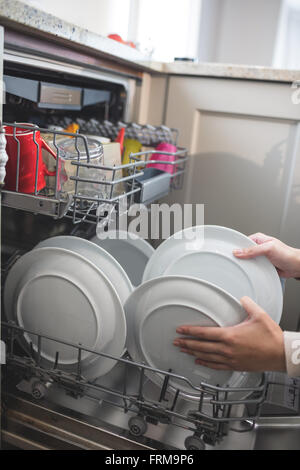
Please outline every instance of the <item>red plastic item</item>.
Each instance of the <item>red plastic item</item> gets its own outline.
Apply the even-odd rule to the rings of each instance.
[[[125,127],[121,128],[119,132],[117,138],[116,136],[115,142],[119,142],[120,144],[121,155],[123,155],[124,143],[125,131]]]
[[[131,47],[136,49],[136,47],[135,43],[134,43],[131,41],[127,41],[126,44]]]
[[[122,39],[120,35],[116,34],[109,34],[108,37],[109,38],[122,43],[125,44],[126,44],[124,40]]]
[[[136,45],[131,41],[124,41],[121,37],[120,35],[116,34],[109,34],[108,37],[109,38],[119,42],[130,47],[135,48],[136,48]]]
[[[47,150],[56,160],[56,154],[42,138],[39,131],[35,131],[35,137],[36,145],[34,141],[33,131],[21,127],[17,127],[14,135],[14,128],[11,126],[4,126],[5,130],[5,135],[7,143],[6,147],[6,151],[8,155],[8,160],[6,166],[5,189],[13,191],[17,191],[16,184],[17,168],[18,144],[20,148],[19,171],[18,192],[30,194],[35,193],[36,163],[38,150],[37,192],[46,187],[45,176],[55,176],[56,172],[52,172],[48,170],[42,158],[42,149]],[[19,123],[26,125],[31,124]],[[33,129],[36,126],[32,125]]]

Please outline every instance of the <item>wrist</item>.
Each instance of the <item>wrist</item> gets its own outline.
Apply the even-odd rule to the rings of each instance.
[[[295,275],[294,277],[299,280],[300,280],[300,251],[299,249],[295,249]]]
[[[281,329],[278,333],[277,341],[273,343],[277,345],[276,350],[276,359],[274,363],[275,367],[274,370],[282,372],[286,372],[287,368],[286,363],[286,357],[284,339],[284,334],[282,330]]]
[[[284,331],[284,346],[285,350],[286,368],[288,375],[292,377],[300,377],[300,332],[294,332]]]

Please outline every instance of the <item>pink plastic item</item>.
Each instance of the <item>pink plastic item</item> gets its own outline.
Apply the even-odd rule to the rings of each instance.
[[[176,165],[170,165],[166,163],[149,163],[146,167],[151,167],[173,174],[176,172]],[[155,150],[158,151],[177,153],[177,149],[175,145],[166,142],[162,142],[157,146]],[[173,162],[178,158],[174,155],[166,155],[157,153],[153,153],[151,156],[150,160],[168,161]]]

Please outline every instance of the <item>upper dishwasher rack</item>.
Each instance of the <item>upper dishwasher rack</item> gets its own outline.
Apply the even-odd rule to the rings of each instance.
[[[33,131],[33,140],[36,146],[36,164],[35,191],[31,194],[22,193],[18,191],[18,175],[16,171],[16,191],[9,191],[2,188],[2,205],[12,208],[50,216],[56,218],[69,217],[75,225],[83,221],[97,224],[103,217],[107,219],[114,209],[119,212],[120,203],[124,201],[127,208],[135,202],[152,202],[165,194],[170,190],[182,187],[184,173],[186,169],[187,158],[187,149],[178,146],[176,152],[164,152],[151,149],[136,153],[131,153],[129,157],[129,163],[125,165],[106,166],[105,164],[94,164],[90,155],[88,143],[88,136],[77,133],[72,133],[16,123],[3,123],[4,126],[11,126],[13,130],[13,138],[18,142],[16,135],[16,128]],[[51,137],[52,147],[56,152],[55,184],[51,191],[47,185],[42,191],[37,191],[37,185],[39,158],[39,147],[36,141],[36,132],[40,132],[42,137],[46,134]],[[178,134],[176,130],[164,127],[142,126],[135,124],[127,124],[125,135],[131,138],[138,138],[141,143],[146,146],[151,146],[162,140],[176,144]],[[58,139],[62,137],[75,139],[74,146],[76,150],[77,156],[70,164],[76,167],[69,178],[74,184],[74,190],[71,194],[60,189],[59,181],[63,160],[58,144]],[[147,194],[152,196],[145,201],[142,197],[144,185],[139,182],[150,159],[152,164],[159,163],[173,166],[173,172],[164,174],[169,179],[162,195],[159,189],[159,180],[156,175],[147,180]],[[101,135],[113,137],[122,123],[114,125],[104,121]],[[101,187],[105,188],[104,195],[91,195],[91,191],[84,192],[78,188],[84,184],[84,188]],[[155,160],[154,154],[166,155],[166,161]],[[83,148],[86,156],[84,160],[80,157],[79,145]],[[20,159],[20,147],[18,144],[17,167],[19,169]],[[3,126],[0,132],[4,133]],[[171,156],[173,161],[169,161]]]

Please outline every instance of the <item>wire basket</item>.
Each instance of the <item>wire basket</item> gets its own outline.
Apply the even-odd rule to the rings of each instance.
[[[213,446],[220,442],[228,433],[233,423],[249,423],[242,431],[248,431],[252,430],[267,396],[268,384],[266,375],[262,374],[260,383],[254,387],[223,387],[215,386],[201,382],[197,386],[191,383],[189,379],[172,372],[160,370],[141,363],[134,362],[127,354],[121,358],[91,350],[85,346],[64,341],[47,335],[39,334],[20,327],[12,323],[3,322],[2,327],[7,346],[6,359],[7,367],[14,372],[18,371],[23,376],[34,378],[31,383],[38,384],[45,389],[53,384],[57,384],[76,397],[88,396],[90,392],[104,393],[109,403],[122,408],[125,413],[129,411],[135,415],[135,419],[129,419],[129,429],[133,435],[138,436],[146,431],[145,423],[149,422],[153,424],[163,423],[188,429],[192,432],[194,437],[203,443]],[[122,389],[108,387],[87,379],[82,372],[82,357],[85,352],[91,353],[96,356],[108,358],[113,360],[122,366],[124,372],[122,384]],[[185,386],[189,386],[197,396],[188,412],[183,412],[179,402],[183,398],[181,389],[171,390],[170,381],[173,377]],[[77,362],[72,371],[67,371],[59,366],[59,350],[62,345],[75,349],[77,357]],[[57,349],[54,367],[45,366],[42,353],[43,341],[54,341]],[[147,372],[158,374],[163,378],[162,385],[158,387],[156,397],[147,396]],[[25,334],[37,337],[34,348],[31,344],[22,355],[18,349]],[[136,376],[134,391],[130,380],[128,370],[134,368]],[[41,398],[34,387],[31,392],[35,398]],[[242,413],[234,413],[242,407]]]
[[[155,179],[150,181],[148,191],[152,192],[151,202],[166,194],[172,189],[179,189],[183,183],[183,175],[186,169],[187,155],[187,149],[178,147],[176,152],[158,152],[154,150],[149,150],[129,155],[129,164],[109,166],[98,162],[96,165],[91,157],[87,135],[71,133],[22,124],[4,122],[4,126],[10,126],[13,130],[13,138],[17,146],[15,184],[13,190],[2,189],[2,204],[6,206],[56,218],[69,217],[75,225],[83,221],[97,224],[103,217],[108,222],[113,210],[118,211],[121,202],[126,201],[127,207],[136,202],[140,202],[138,194],[142,192],[138,178],[143,176],[151,158],[151,165],[159,165],[164,164],[171,168],[169,182],[162,195],[157,188]],[[21,149],[17,133],[18,128],[32,132],[32,138],[36,154],[35,159],[35,171],[34,188],[31,193],[20,192]],[[129,135],[148,143],[165,139],[167,133],[170,141],[174,142],[177,138],[177,131],[162,127],[140,126],[132,124],[127,127]],[[39,170],[43,162],[40,155],[41,151],[37,140],[38,132],[42,136],[47,135],[48,142],[55,154],[55,165],[54,174],[46,180],[45,188],[39,189]],[[65,191],[62,179],[62,174],[65,168],[65,163],[59,144],[61,138],[74,140],[74,146],[76,150],[76,157],[70,163],[71,173],[65,177],[73,186],[73,191]],[[107,129],[106,134],[113,138],[121,123],[111,127],[104,121],[103,126]],[[166,154],[166,161],[154,160],[157,153]],[[84,149],[84,160],[80,149]],[[103,154],[103,146],[99,143],[100,148]],[[6,132],[2,126],[2,133]]]

